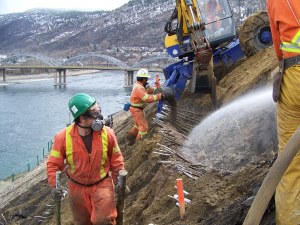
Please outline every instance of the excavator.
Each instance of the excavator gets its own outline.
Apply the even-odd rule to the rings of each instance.
[[[217,108],[217,96],[216,89],[217,83],[231,66],[240,59],[246,56],[250,56],[272,45],[272,39],[267,12],[259,12],[248,17],[243,23],[238,32],[235,25],[232,10],[228,0],[176,0],[176,6],[171,16],[164,27],[167,34],[165,38],[165,47],[167,52],[171,57],[178,58],[180,61],[170,65],[164,69],[164,73],[166,81],[162,87],[171,89],[175,100],[178,101],[185,90],[188,84],[190,93],[203,93],[210,94],[213,106]]]

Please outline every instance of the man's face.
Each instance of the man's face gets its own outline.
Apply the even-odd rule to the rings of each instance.
[[[143,84],[145,87],[148,82],[148,78],[144,78],[143,80]]]
[[[87,112],[90,116],[91,114],[91,117],[98,117],[101,113],[101,109],[97,103],[97,102],[89,108]]]
[[[91,126],[93,122],[101,113],[101,109],[97,103],[96,103],[90,107],[84,114],[86,116],[82,116],[82,120],[81,121],[84,125],[85,126]]]

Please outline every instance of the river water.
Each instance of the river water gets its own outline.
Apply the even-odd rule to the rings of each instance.
[[[68,107],[68,100],[75,94],[81,92],[87,93],[95,97],[100,105],[104,116],[114,113],[123,109],[124,102],[128,102],[131,90],[124,87],[124,71],[109,71],[77,76],[67,77],[67,86],[62,88],[53,86],[53,79],[36,81],[27,83],[4,86],[0,86],[0,163],[0,179],[4,178],[27,167],[28,163],[36,162],[36,156],[42,152],[43,148],[47,149],[47,143],[54,137],[55,133],[64,128],[70,119]]]

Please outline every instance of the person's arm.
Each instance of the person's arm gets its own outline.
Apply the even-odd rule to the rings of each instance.
[[[110,169],[112,177],[114,184],[117,184],[117,180],[119,173],[120,170],[124,169],[124,159],[121,152],[120,148],[119,148],[117,140],[115,134],[113,130],[109,128],[107,128],[109,136],[109,150],[111,154],[110,161]]]
[[[150,86],[146,88],[147,92],[147,94],[153,94],[156,89],[156,87],[155,87]]]
[[[56,171],[63,171],[64,169],[65,148],[65,138],[63,138],[63,132],[65,132],[65,130],[64,130],[59,133],[55,135],[54,142],[52,146],[52,148],[47,161],[47,174],[49,186],[52,188],[54,188],[56,184]]]
[[[280,60],[283,58],[283,54],[280,48],[280,42],[281,44],[280,37],[279,28],[274,17],[274,13],[273,8],[270,2],[271,1],[267,1],[267,8],[269,17],[271,33],[272,33],[272,38],[274,49],[278,59]]]
[[[160,93],[158,94],[152,95],[154,94],[148,94],[145,88],[141,86],[137,88],[137,94],[138,98],[142,99],[144,103],[145,102],[149,103],[157,101],[161,99],[161,95]]]

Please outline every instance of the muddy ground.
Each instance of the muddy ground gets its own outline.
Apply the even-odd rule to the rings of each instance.
[[[129,113],[119,112],[115,117],[115,128],[120,146],[125,158],[128,175],[128,186],[132,190],[125,203],[124,225],[146,225],[150,224],[163,225],[171,224],[176,225],[193,225],[197,224],[208,225],[237,225],[242,223],[251,203],[251,197],[254,196],[271,166],[274,158],[271,153],[276,151],[276,131],[271,131],[274,133],[271,146],[275,146],[264,150],[250,161],[243,164],[235,172],[220,168],[214,169],[204,166],[200,163],[194,163],[184,157],[180,150],[185,143],[191,130],[208,115],[214,111],[209,95],[198,94],[190,95],[186,93],[177,104],[177,120],[172,119],[167,107],[164,111],[164,118],[159,121],[155,120],[155,105],[148,106],[146,113],[151,127],[147,139],[132,146],[126,146],[124,136],[133,124]],[[54,203],[51,198],[45,175],[45,170],[43,167],[19,181],[0,192],[1,201],[0,210],[0,223],[5,224],[55,224]],[[240,96],[254,89],[268,85],[271,81],[271,72],[276,66],[277,62],[272,47],[245,60],[236,68],[221,80],[217,89],[219,106],[226,105]],[[173,196],[176,192],[176,178],[182,178],[184,189],[191,194],[185,196],[192,201],[186,205],[186,213],[183,220],[180,220],[179,209]],[[62,201],[62,224],[72,224],[68,203],[68,197]],[[274,205],[272,200],[261,224],[274,224]],[[235,139],[221,140],[215,139],[216,146],[220,141],[230,143]],[[275,121],[272,116],[270,123]],[[253,139],[244,139],[251,142]],[[254,144],[253,148],[259,146]]]

